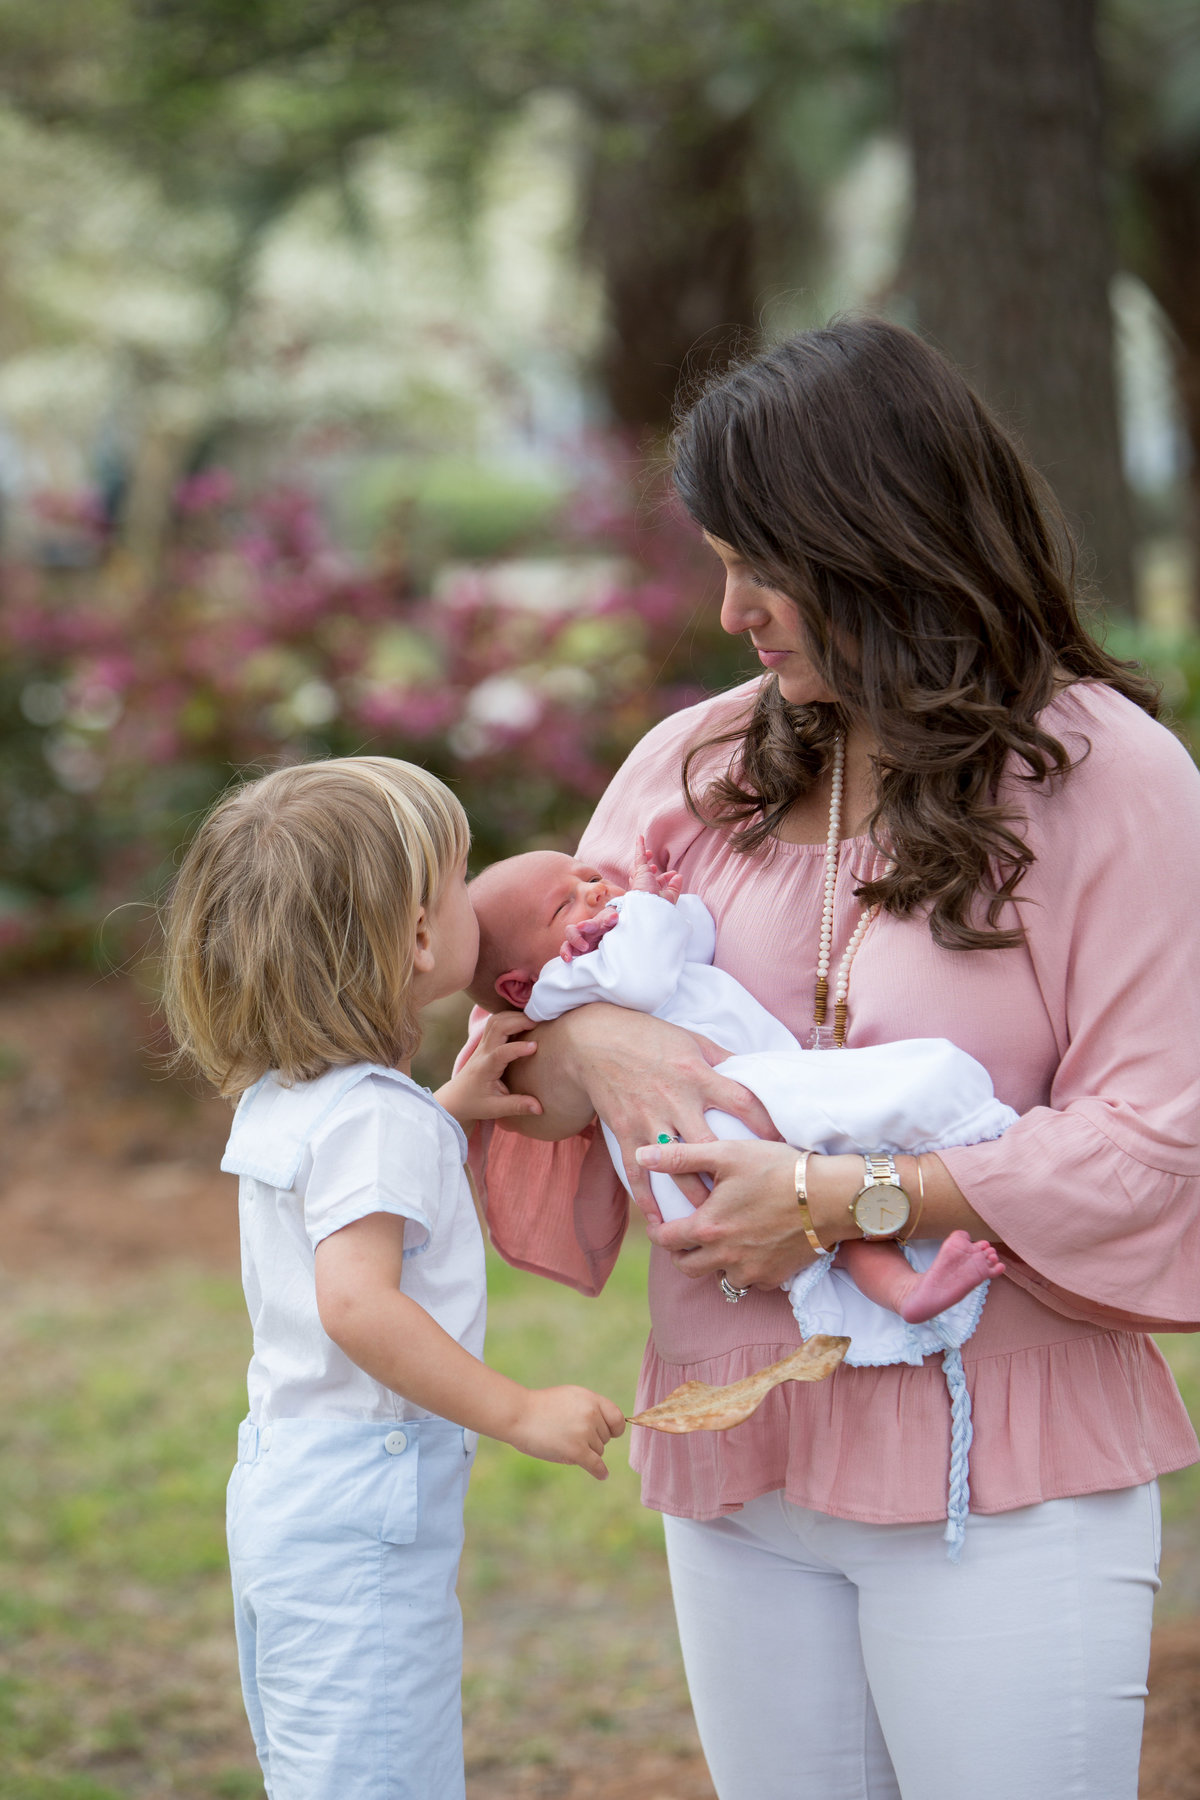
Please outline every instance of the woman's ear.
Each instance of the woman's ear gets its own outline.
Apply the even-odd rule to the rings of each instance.
[[[495,985],[495,992],[517,1011],[523,1011],[533,990],[534,980],[526,973],[519,971],[511,971],[497,978]]]
[[[413,955],[413,968],[417,974],[428,974],[434,970],[434,959],[429,922],[426,910],[422,905],[418,912],[415,929]]]

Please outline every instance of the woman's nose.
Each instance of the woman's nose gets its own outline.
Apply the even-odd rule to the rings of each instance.
[[[730,635],[738,635],[763,623],[766,617],[766,609],[752,597],[756,591],[747,594],[743,583],[730,580],[726,583],[720,614],[720,623],[723,630]]]

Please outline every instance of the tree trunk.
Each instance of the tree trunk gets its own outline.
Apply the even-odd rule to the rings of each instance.
[[[1084,548],[1084,563],[1109,608],[1130,611],[1133,594],[1129,503],[1122,470],[1109,287],[1114,267],[1104,184],[1101,80],[1095,38],[1096,0],[917,0],[902,17],[902,97],[914,164],[915,201],[907,276],[920,327],[955,359],[982,395],[1010,425],[1054,488]]]
[[[1145,152],[1134,167],[1149,229],[1141,271],[1175,332],[1174,346],[1179,400],[1189,438],[1191,453],[1188,474],[1188,522],[1193,552],[1192,617],[1200,627],[1200,146],[1186,143],[1175,149],[1165,147]]]
[[[598,372],[615,421],[634,430],[662,432],[669,426],[677,387],[725,365],[733,349],[752,340],[756,332],[755,228],[746,190],[752,150],[751,124],[745,115],[729,120],[715,118],[699,96],[689,92],[642,96],[636,111],[599,122],[586,191],[585,246],[600,268],[608,314]]]

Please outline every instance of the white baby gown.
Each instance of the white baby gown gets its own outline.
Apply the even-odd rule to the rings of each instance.
[[[524,1012],[532,1021],[547,1021],[588,1002],[601,1000],[648,1013],[705,1036],[734,1054],[720,1065],[720,1074],[745,1086],[761,1100],[786,1143],[828,1154],[883,1151],[917,1153],[990,1140],[1002,1134],[1018,1115],[996,1098],[983,1065],[944,1039],[914,1039],[856,1049],[806,1050],[735,978],[712,966],[716,925],[702,901],[686,893],[674,904],[656,895],[634,891],[612,901],[620,919],[593,950],[567,963],[557,958],[543,967]],[[804,1339],[820,1331],[852,1338],[845,1361],[855,1367],[921,1362],[927,1354],[962,1346],[979,1321],[988,1285],[983,1283],[960,1302],[925,1323],[913,1325],[867,1298],[832,1256],[815,1260],[785,1285]],[[686,1217],[693,1209],[669,1176],[652,1174],[652,1189],[664,1218]],[[715,1109],[704,1115],[716,1138],[753,1137],[742,1121]],[[902,1247],[912,1267],[923,1272],[936,1258],[941,1240],[917,1240]],[[616,1171],[628,1187],[617,1141],[601,1121]]]

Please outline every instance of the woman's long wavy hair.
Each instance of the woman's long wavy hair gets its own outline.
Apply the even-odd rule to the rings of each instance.
[[[857,723],[875,744],[878,799],[868,830],[889,861],[858,893],[898,917],[926,908],[935,941],[956,950],[1020,943],[1021,928],[1000,921],[1033,857],[998,793],[1003,772],[1038,784],[1069,773],[1072,758],[1038,720],[1058,686],[1078,679],[1105,683],[1155,715],[1158,691],[1137,669],[1106,654],[1082,626],[1077,608],[1074,545],[1053,495],[957,371],[913,332],[867,317],[799,334],[718,378],[684,414],[673,437],[674,482],[692,519],[796,605],[815,665],[838,704],[794,706],[782,699],[775,676],[763,681],[747,721],[692,747],[683,772],[690,806],[706,823],[728,829],[735,849],[768,852],[782,818],[828,767],[834,736]],[[729,762],[713,776],[713,752],[730,745]]]

